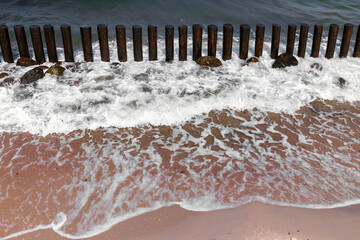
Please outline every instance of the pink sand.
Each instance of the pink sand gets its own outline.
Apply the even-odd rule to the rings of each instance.
[[[346,207],[331,209],[307,209],[292,207],[284,207],[274,206],[257,202],[253,202],[237,208],[204,212],[197,212],[185,210],[178,206],[164,207],[156,211],[144,214],[119,223],[114,226],[109,230],[91,238],[93,240],[118,239],[130,240],[135,239],[148,240],[152,239],[163,240],[186,240],[195,239],[218,240],[222,239],[231,240],[253,239],[262,240],[274,239],[278,240],[282,239],[303,240],[311,239],[322,240],[360,239],[360,205],[354,205]],[[67,239],[60,236],[50,229],[32,232],[12,239],[14,240],[23,239]]]

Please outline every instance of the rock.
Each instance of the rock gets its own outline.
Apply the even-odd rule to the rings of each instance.
[[[323,68],[321,64],[319,63],[315,63],[311,64],[310,68],[315,69],[321,71]]]
[[[65,71],[65,68],[58,65],[54,65],[50,67],[46,72],[46,74],[49,74],[58,76],[62,76],[64,71]]]
[[[259,59],[256,57],[252,57],[248,59],[247,59],[246,63],[255,63],[259,62]]]
[[[343,88],[346,83],[346,80],[344,78],[340,77],[338,77],[337,80],[337,85],[341,88]]]
[[[275,61],[272,66],[272,68],[284,68],[290,66],[297,66],[298,64],[298,62],[296,58],[290,53],[284,53],[280,55],[279,55],[277,59]]]
[[[9,74],[4,72],[2,73],[0,73],[0,79],[4,78],[5,77],[9,76]]]
[[[43,65],[38,67],[39,68],[41,68],[43,70],[45,70],[49,68],[50,67],[44,66]]]
[[[7,77],[9,78],[5,78],[0,84],[1,87],[11,85],[15,82],[15,79],[12,77]]]
[[[149,79],[149,75],[146,73],[141,73],[134,76],[134,78],[135,80],[140,81],[148,81]]]
[[[115,77],[112,75],[102,75],[104,76],[99,76],[94,78],[94,79],[96,82],[100,82],[104,81],[113,80]]]
[[[205,57],[201,57],[196,60],[196,63],[202,66],[214,67],[218,67],[222,65],[221,61],[218,58],[210,56],[203,56]]]
[[[34,82],[44,77],[45,75],[42,69],[38,67],[35,68],[25,73],[20,79],[20,83],[23,84],[29,84]]]
[[[16,65],[18,66],[29,67],[27,66],[41,65],[38,62],[30,58],[22,57],[18,59]]]
[[[118,62],[113,62],[109,65],[112,67],[117,67],[121,64]]]

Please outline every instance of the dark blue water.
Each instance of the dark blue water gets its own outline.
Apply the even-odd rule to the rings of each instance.
[[[34,24],[49,24],[58,25],[65,23],[78,27],[85,24],[93,26],[102,23],[112,26],[119,24],[130,26],[134,24],[142,25],[155,24],[160,27],[169,24],[177,25],[199,23],[204,25],[230,23],[237,25],[246,23],[252,26],[261,23],[268,25],[275,23],[286,25],[292,23],[296,24],[305,23],[311,24],[320,23],[326,25],[333,23],[341,25],[347,22],[355,24],[360,24],[360,5],[358,0],[346,0],[338,1],[316,0],[312,1],[308,0],[255,0],[251,1],[243,0],[175,0],[70,0],[0,0],[0,23],[10,26],[17,24],[29,25]]]

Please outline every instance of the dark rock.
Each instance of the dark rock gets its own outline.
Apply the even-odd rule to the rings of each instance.
[[[9,74],[4,72],[2,73],[0,73],[0,79],[4,78],[5,77],[9,76]]]
[[[202,66],[213,67],[218,67],[222,65],[221,61],[218,58],[210,56],[203,56],[205,57],[201,57],[196,60],[196,63]]]
[[[153,89],[151,87],[147,86],[142,86],[141,90],[143,91],[141,92],[152,93]]]
[[[62,61],[59,61],[54,64],[60,66],[63,64]]]
[[[118,62],[113,62],[109,65],[112,67],[117,67],[121,64]]]
[[[22,57],[18,59],[16,65],[19,66],[29,67],[27,66],[41,65],[38,62],[30,58]]]
[[[23,84],[29,84],[34,82],[44,77],[45,75],[42,69],[38,67],[35,68],[25,73],[20,79],[20,83]]]
[[[346,83],[346,80],[344,78],[340,77],[338,77],[337,80],[337,85],[341,88],[343,88]]]
[[[38,67],[38,68],[42,68],[40,69],[45,70],[49,68],[49,67],[43,65]]]
[[[323,68],[321,64],[319,63],[315,63],[311,64],[310,68],[315,69],[321,71]]]
[[[248,59],[247,59],[246,63],[255,63],[259,62],[259,59],[256,57],[252,57]]]
[[[9,85],[12,85],[15,81],[16,80],[12,77],[7,77],[9,78],[5,78],[0,84],[1,87]]]
[[[64,71],[65,71],[65,68],[58,65],[54,65],[50,67],[46,72],[46,74],[49,74],[58,76],[62,76]]]
[[[290,66],[297,66],[298,64],[298,62],[296,58],[290,53],[284,53],[280,55],[279,55],[277,59],[275,61],[272,66],[272,68],[284,68]]]

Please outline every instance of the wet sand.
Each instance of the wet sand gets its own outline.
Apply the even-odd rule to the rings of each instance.
[[[107,222],[142,208],[152,207],[156,203],[182,202],[186,200],[199,201],[194,205],[214,210],[213,203],[240,205],[249,198],[297,204],[331,204],[341,202],[345,199],[358,199],[360,195],[359,171],[360,133],[359,121],[360,103],[340,103],[333,101],[316,102],[302,108],[294,115],[260,112],[256,110],[239,112],[227,110],[210,112],[196,121],[190,121],[180,126],[145,126],[141,128],[81,130],[66,134],[56,134],[41,136],[25,133],[2,133],[0,140],[0,220],[0,238],[41,225],[48,226],[61,211],[68,217],[60,230],[73,236],[80,236]],[[313,210],[271,206],[252,202],[239,208],[201,213],[183,210],[176,206],[165,208],[127,220],[95,238],[117,239],[121,236],[126,239],[161,239],[177,233],[172,239],[226,239],[260,239],[264,236],[268,239],[288,239],[294,236],[298,239],[349,239],[353,236],[359,236],[354,224],[359,223],[359,214],[353,215],[353,209],[360,214],[359,207],[344,208],[329,210]],[[56,238],[56,234],[49,230],[24,235],[18,239],[42,238],[49,239]]]
[[[159,240],[166,239],[178,240],[193,239],[204,239],[218,240],[222,239],[231,240],[253,239],[264,240],[274,239],[278,240],[283,239],[312,240],[310,239],[323,240],[358,239],[360,235],[360,230],[359,226],[360,218],[360,205],[354,205],[346,207],[331,209],[308,209],[292,207],[284,207],[274,206],[257,202],[253,202],[237,208],[220,210],[205,212],[197,212],[185,210],[178,206],[164,207],[158,210],[135,217],[119,223],[114,226],[109,230],[89,239],[95,240],[116,239],[122,239],[126,240],[139,239],[145,240],[155,239]],[[18,237],[10,238],[14,240],[26,239],[67,239],[59,235],[50,229],[32,232]]]

